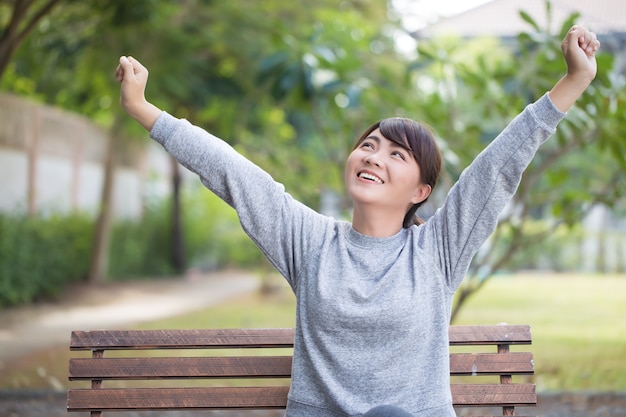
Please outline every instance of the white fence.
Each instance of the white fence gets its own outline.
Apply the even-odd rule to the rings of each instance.
[[[106,131],[85,118],[56,108],[31,102],[15,96],[0,93],[0,212],[25,212],[41,214],[76,211],[94,213],[100,204],[104,173],[104,167],[109,137]],[[142,197],[147,193],[165,194],[168,190],[168,179],[171,168],[167,155],[156,145],[147,140],[144,146],[138,146],[117,165],[114,178],[113,210],[116,217],[138,217],[142,211]]]

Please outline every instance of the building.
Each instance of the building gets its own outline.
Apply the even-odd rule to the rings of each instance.
[[[580,13],[580,18],[577,23],[587,26],[601,37],[619,35],[623,40],[626,35],[626,3],[622,0],[550,0],[551,14],[550,19],[546,11],[546,0],[494,0],[457,15],[443,19],[414,33],[416,38],[427,38],[447,34],[452,34],[467,38],[486,36],[495,36],[506,39],[515,37],[518,33],[529,30],[530,25],[520,17],[520,11],[524,11],[539,23],[540,27],[547,27],[549,23],[555,30],[573,13]]]

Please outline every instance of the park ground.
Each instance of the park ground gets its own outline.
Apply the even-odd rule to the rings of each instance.
[[[191,273],[184,277],[154,281],[142,281],[130,283],[115,283],[92,287],[82,286],[71,289],[58,300],[0,312],[0,417],[22,417],[39,415],[66,416],[64,391],[67,385],[62,370],[53,371],[47,364],[58,359],[66,367],[66,352],[70,331],[76,329],[119,328],[177,323],[175,318],[182,317],[189,326],[195,326],[193,315],[212,307],[247,302],[246,297],[259,292],[261,281],[259,276],[245,271],[222,271],[206,274]],[[593,352],[594,340],[611,345],[620,344],[622,350],[626,345],[626,325],[622,316],[625,301],[626,277],[597,278],[593,287],[579,277],[526,275],[516,280],[498,276],[489,284],[496,295],[505,288],[507,293],[527,292],[530,285],[536,287],[535,300],[518,300],[486,294],[478,294],[467,307],[475,312],[461,316],[462,320],[478,323],[493,323],[493,319],[510,322],[528,322],[532,324],[535,343],[533,350],[541,350],[542,331],[553,333],[565,323],[595,329],[582,338],[589,343],[579,347],[580,351]],[[562,391],[552,388],[540,391],[540,406],[536,413],[543,417],[609,417],[626,416],[626,389],[593,389],[598,378],[611,378],[612,373],[601,372],[591,377],[588,388],[571,391]],[[541,312],[538,306],[548,302],[561,318],[559,324],[551,323],[555,318]],[[615,365],[615,375],[625,374],[626,364],[626,359]],[[275,413],[253,413],[240,416],[268,416],[281,415]],[[538,369],[553,369],[551,364],[537,364]],[[129,414],[127,416],[156,417],[157,414]],[[581,320],[592,322],[594,326],[585,326]],[[182,414],[170,413],[162,416],[175,417]],[[544,384],[537,375],[538,388]],[[609,328],[612,336],[602,336]],[[115,416],[127,417],[123,412]],[[228,416],[239,417],[239,412]],[[217,415],[204,412],[204,416]]]

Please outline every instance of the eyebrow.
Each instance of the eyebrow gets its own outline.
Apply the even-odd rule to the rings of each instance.
[[[403,150],[410,151],[406,147],[394,141],[383,137],[383,138],[389,142],[391,147],[405,149]],[[381,141],[381,137],[374,135],[370,134],[363,140],[369,140],[367,139],[373,140],[378,143],[382,142]]]

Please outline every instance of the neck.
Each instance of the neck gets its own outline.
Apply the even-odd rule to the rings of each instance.
[[[374,237],[389,237],[394,235],[402,229],[404,216],[403,214],[394,213],[390,213],[389,210],[368,208],[355,208],[353,211],[352,227],[358,232],[364,235]]]

